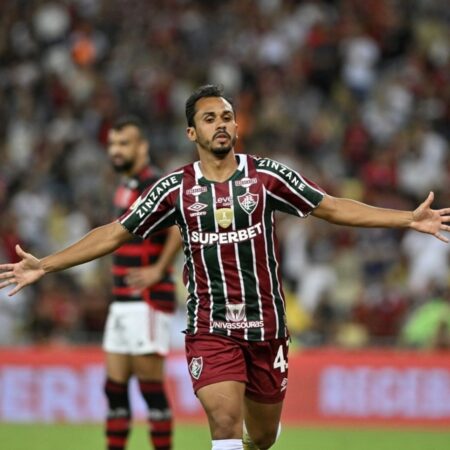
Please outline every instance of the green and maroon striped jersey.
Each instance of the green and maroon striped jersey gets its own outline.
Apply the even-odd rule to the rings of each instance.
[[[275,230],[274,212],[279,211],[306,218],[321,201],[324,194],[319,187],[285,165],[270,159],[238,154],[238,169],[226,182],[211,182],[203,176],[198,162],[186,166],[163,177],[144,192],[130,209],[118,220],[130,233],[146,238],[152,233],[170,225],[177,224],[180,228],[184,244],[185,265],[183,277],[189,293],[187,303],[188,333],[206,332],[237,337],[253,341],[284,337],[288,335],[285,313],[285,304],[281,281],[278,246]]]

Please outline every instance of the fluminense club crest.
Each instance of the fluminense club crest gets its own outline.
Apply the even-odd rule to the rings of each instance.
[[[252,214],[258,205],[259,195],[248,192],[248,193],[238,196],[238,201],[242,209],[248,214]]]
[[[191,374],[194,379],[198,380],[201,374],[203,367],[203,358],[201,357],[194,357],[196,358],[192,358],[189,364],[189,370]]]

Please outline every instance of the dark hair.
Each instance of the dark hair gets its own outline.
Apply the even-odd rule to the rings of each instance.
[[[145,133],[144,126],[142,121],[139,117],[132,115],[126,115],[120,117],[112,124],[111,129],[117,131],[119,131],[128,126],[133,126],[137,128],[142,138],[145,138]]]
[[[208,97],[220,97],[225,99],[232,107],[234,113],[234,107],[232,101],[224,95],[223,87],[218,85],[203,85],[193,92],[187,100],[185,107],[185,111],[188,127],[194,127],[194,118],[196,111],[195,107],[198,100]]]

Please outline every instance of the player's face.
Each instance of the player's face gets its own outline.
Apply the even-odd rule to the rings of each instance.
[[[108,154],[114,170],[119,173],[126,173],[131,171],[135,164],[138,157],[140,147],[143,141],[138,128],[131,125],[118,130],[110,129],[108,136]]]
[[[237,125],[232,107],[228,101],[220,97],[206,97],[197,101],[196,106],[196,112],[194,118],[195,127],[189,127],[187,131],[189,139],[194,142],[200,147],[218,156],[223,156],[229,153],[234,147],[237,137]]]

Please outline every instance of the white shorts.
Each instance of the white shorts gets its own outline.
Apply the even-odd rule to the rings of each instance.
[[[117,353],[137,355],[157,353],[155,354],[165,355],[169,352],[170,340],[170,330],[173,314],[160,311],[154,309],[145,302],[140,301],[138,302],[114,302],[110,305],[103,338],[103,350],[110,353]]]

